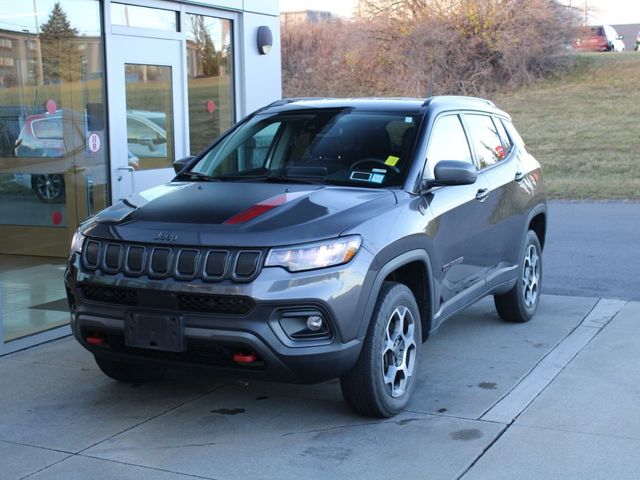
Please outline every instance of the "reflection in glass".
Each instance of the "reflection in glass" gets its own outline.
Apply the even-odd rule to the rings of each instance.
[[[168,31],[178,31],[178,21],[177,12],[168,10],[116,3],[111,3],[111,20],[112,24],[130,27],[144,28]]]
[[[107,139],[104,102],[105,98],[104,67],[100,2],[92,0],[0,0],[0,237],[0,288],[2,295],[5,340],[44,330],[68,321],[69,315],[64,306],[65,293],[60,279],[62,274],[57,257],[61,259],[68,253],[68,242],[72,230],[92,211],[103,209],[107,203]],[[88,140],[94,138],[90,148]]]
[[[171,167],[174,159],[173,153],[172,114],[172,90],[171,67],[166,66],[130,64],[125,64],[126,99],[127,117],[127,139],[130,165],[137,169],[147,169]]]
[[[191,154],[195,154],[211,143],[214,139],[231,126],[234,120],[233,76],[232,22],[229,20],[192,14],[187,14],[186,19],[188,90],[190,145]]]

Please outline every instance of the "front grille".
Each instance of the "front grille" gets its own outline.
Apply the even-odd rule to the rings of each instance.
[[[153,275],[165,276],[169,273],[171,265],[171,249],[165,248],[153,248],[151,256],[151,269],[150,273]]]
[[[98,302],[104,303],[133,306],[138,304],[138,300],[137,291],[133,289],[88,285],[84,285],[81,287],[84,298]]]
[[[240,252],[238,255],[234,271],[235,277],[240,279],[252,277],[256,271],[258,267],[258,262],[262,253],[258,251],[252,251],[250,252]]]
[[[249,297],[237,295],[210,295],[164,292],[160,291],[146,290],[88,284],[82,284],[80,287],[83,297],[92,301],[114,305],[135,306],[145,308],[159,308],[199,313],[208,313],[224,315],[243,315],[248,313],[255,307],[255,302]]]
[[[185,294],[178,294],[178,303],[180,310],[195,312],[213,312],[229,314],[244,314],[250,311],[255,304],[251,298],[242,296],[222,296],[218,295],[214,296],[207,295]]]
[[[176,270],[178,275],[186,277],[192,277],[196,274],[196,270],[198,261],[198,256],[199,252],[196,250],[181,250],[178,255],[177,266]]]
[[[229,252],[225,251],[210,251],[207,255],[205,266],[204,270],[205,278],[223,278],[225,274],[227,263],[228,265]]]
[[[88,239],[85,244],[82,256],[82,263],[84,268],[91,271],[100,271],[104,274],[111,275],[122,273],[127,276],[135,277],[146,276],[156,279],[169,278],[186,281],[198,278],[208,282],[219,282],[227,279],[236,282],[250,282],[261,272],[264,255],[262,250],[172,247],[166,246],[154,246]]]
[[[138,274],[142,273],[144,265],[144,259],[145,249],[140,246],[130,246],[128,250],[127,256],[126,267],[127,271],[133,273]]]
[[[107,244],[105,249],[104,262],[105,267],[110,271],[117,271],[120,267],[122,246],[118,244]]]
[[[100,242],[88,240],[85,245],[83,258],[83,262],[86,268],[94,269],[97,268],[100,262]]]

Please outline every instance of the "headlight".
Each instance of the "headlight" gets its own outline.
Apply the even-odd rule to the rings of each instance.
[[[85,240],[86,237],[78,230],[77,229],[72,238],[71,245],[71,253],[81,253],[82,251],[83,244]]]
[[[355,255],[360,247],[361,241],[360,236],[349,236],[322,242],[291,247],[281,248],[275,248],[270,251],[265,262],[265,266],[281,266],[291,272],[308,270],[327,267],[344,264],[350,261]]]

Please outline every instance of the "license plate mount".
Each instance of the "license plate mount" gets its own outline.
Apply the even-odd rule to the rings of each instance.
[[[125,318],[125,345],[129,347],[163,351],[176,352],[184,351],[184,321],[182,317],[178,315],[172,315],[168,316],[149,313],[128,312]]]

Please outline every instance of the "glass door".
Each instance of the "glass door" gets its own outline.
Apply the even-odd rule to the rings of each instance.
[[[110,93],[111,170],[114,201],[170,180],[174,175],[172,163],[187,154],[184,126],[185,122],[184,103],[184,77],[182,44],[180,40],[143,37],[117,34],[111,36],[108,45],[108,54]]]

